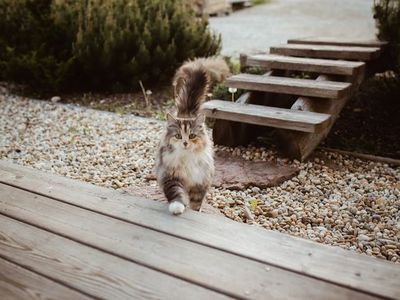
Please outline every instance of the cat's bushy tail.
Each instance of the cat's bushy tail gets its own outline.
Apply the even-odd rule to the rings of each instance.
[[[221,58],[215,57],[209,58],[198,58],[184,63],[176,72],[173,80],[173,84],[176,94],[175,100],[178,112],[178,117],[194,117],[198,115],[200,108],[206,97],[209,87],[214,85],[219,82],[223,81],[229,74],[229,68],[225,61]]]

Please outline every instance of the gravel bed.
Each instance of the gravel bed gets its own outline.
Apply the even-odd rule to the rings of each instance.
[[[220,210],[224,215],[234,220],[257,225],[266,228],[364,253],[394,262],[400,262],[400,169],[381,163],[356,159],[334,153],[319,151],[320,156],[309,162],[303,163],[277,158],[273,151],[253,147],[222,149],[249,160],[278,160],[282,163],[294,164],[300,168],[300,174],[278,186],[266,189],[254,187],[245,190],[235,191],[214,187],[208,197],[209,203]],[[104,112],[81,107],[28,99],[3,93],[0,97],[0,159],[9,159],[17,163],[103,186],[115,188],[156,185],[154,181],[148,182],[147,177],[152,173],[154,165],[154,155],[164,123],[155,120]]]

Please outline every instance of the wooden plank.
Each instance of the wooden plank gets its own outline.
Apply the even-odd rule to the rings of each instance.
[[[341,98],[349,94],[351,85],[350,83],[329,81],[320,82],[308,79],[301,79],[271,76],[265,76],[250,74],[238,74],[228,78],[225,83],[227,86],[232,87],[249,90],[287,94],[334,99]]]
[[[380,53],[380,48],[374,47],[351,47],[341,46],[319,45],[295,44],[288,44],[272,47],[270,47],[270,53],[274,54],[303,57],[316,58],[340,59],[349,60],[364,61],[368,61],[374,59],[378,57]]]
[[[19,265],[94,297],[110,299],[189,299],[193,298],[206,299],[228,299],[225,296],[192,284],[105,253],[51,233],[4,216],[0,214],[0,256]]]
[[[198,243],[206,245],[245,257],[300,273],[372,294],[377,294],[392,299],[400,298],[400,291],[398,287],[400,280],[400,273],[397,266],[391,263],[372,258],[339,248],[320,244],[307,240],[252,226],[246,226],[228,219],[210,215],[206,216],[189,210],[179,217],[174,218],[169,215],[165,204],[133,196],[121,191],[112,190],[24,167],[0,159],[0,182],[17,186],[43,195],[48,196],[113,217]]]
[[[253,127],[255,126],[243,123],[229,121],[221,119],[215,119],[212,130],[212,138],[215,145],[235,146],[238,143],[246,144],[246,141],[250,139],[252,135],[247,134],[247,130],[250,126]],[[245,92],[234,102],[243,104],[249,101],[250,92]],[[256,131],[252,131],[253,134]]]
[[[365,63],[361,62],[347,61],[339,60],[319,59],[285,56],[269,54],[259,54],[257,55],[248,56],[246,62],[247,66],[258,66],[270,69],[290,70],[319,73],[324,74],[331,74],[352,76],[361,70],[360,69],[365,67]]]
[[[323,45],[330,45],[341,46],[364,47],[381,47],[387,45],[387,42],[383,41],[375,40],[353,41],[349,40],[345,41],[346,40],[339,40],[336,38],[314,37],[307,37],[309,38],[290,39],[286,42],[289,44],[300,44]]]
[[[202,13],[207,15],[220,14],[218,13],[224,14],[229,13],[231,9],[231,7],[227,1],[225,0],[213,0],[211,1],[204,1],[203,11]]]
[[[236,298],[263,299],[267,296],[273,299],[320,299],[322,294],[325,299],[365,298],[374,299],[369,296],[312,278],[295,273],[191,242],[82,209],[12,187],[0,183],[0,213],[69,238],[152,268],[204,286]],[[313,286],[313,289],[304,289],[304,286]],[[270,286],[280,287],[271,291]]]
[[[71,299],[84,300],[94,299],[60,284],[39,275],[10,262],[0,258],[0,296],[2,300],[31,299],[35,299],[39,300],[44,299],[71,300]]]
[[[217,100],[205,102],[202,108],[206,116],[212,118],[228,120],[265,126],[275,127],[307,132],[317,132],[324,127],[324,123],[328,123],[331,115],[310,112],[306,112],[251,104],[242,104],[233,102]]]
[[[341,111],[350,97],[343,98],[338,100],[316,101],[315,100],[302,97],[302,98],[297,99],[292,108],[297,107],[303,107],[313,111],[326,113],[331,115],[331,120],[327,127],[319,133],[314,133],[306,134],[292,131],[278,132],[277,133],[284,150],[288,156],[302,161],[308,157],[312,152],[328,134],[337,118],[338,118]],[[352,78],[354,91],[362,81],[365,75],[365,72],[361,72]],[[328,75],[321,75],[315,80],[329,80]]]
[[[400,159],[397,159],[379,156],[362,153],[349,151],[342,150],[333,148],[323,147],[322,146],[318,148],[320,149],[328,152],[332,152],[349,156],[355,158],[357,158],[368,161],[373,161],[391,165],[394,166],[400,167]]]

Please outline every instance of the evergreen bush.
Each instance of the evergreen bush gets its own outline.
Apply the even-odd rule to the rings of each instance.
[[[61,73],[66,67],[72,56],[72,40],[67,38],[67,28],[60,28],[52,21],[51,0],[22,0],[18,1],[6,0],[0,0],[0,79],[26,83],[31,85],[38,89],[53,88],[58,85],[57,81],[61,79]]]
[[[374,17],[377,25],[378,31],[378,38],[389,42],[387,53],[388,54],[387,61],[387,68],[391,69],[398,74],[400,73],[400,0],[374,0]]]
[[[178,64],[189,58],[215,55],[220,50],[220,37],[210,33],[206,19],[197,19],[184,0],[42,0],[0,0],[0,79],[28,83],[36,89],[48,91],[61,90],[107,90],[122,91],[137,88],[139,79],[151,85],[169,79]]]

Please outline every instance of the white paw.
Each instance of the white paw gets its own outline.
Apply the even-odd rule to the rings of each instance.
[[[182,203],[175,201],[174,201],[169,204],[169,212],[175,215],[179,215],[183,213],[185,209],[185,207]]]

